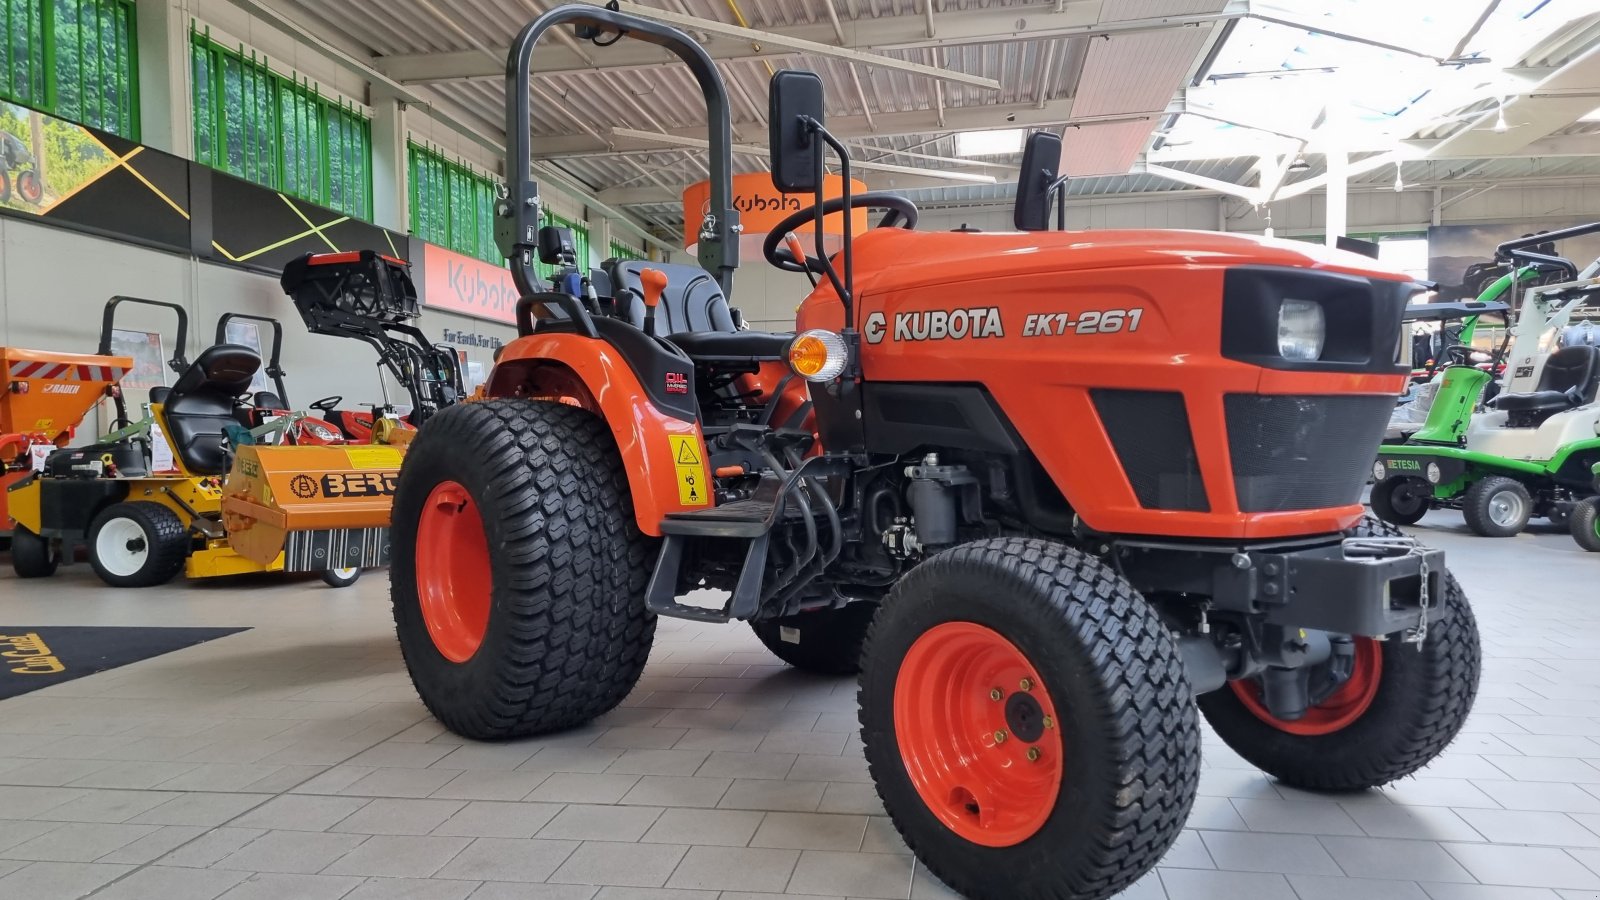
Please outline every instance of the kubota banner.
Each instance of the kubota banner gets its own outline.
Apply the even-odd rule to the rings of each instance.
[[[498,266],[430,244],[422,244],[421,299],[424,305],[470,316],[509,323],[515,323],[515,307],[519,296],[509,270],[503,266]]]

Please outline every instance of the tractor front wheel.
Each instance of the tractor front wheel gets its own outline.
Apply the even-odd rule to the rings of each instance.
[[[1420,521],[1430,509],[1433,492],[1431,484],[1421,478],[1388,478],[1372,487],[1370,500],[1372,511],[1380,519],[1398,525],[1410,526]]]
[[[1569,523],[1572,535],[1581,548],[1593,552],[1600,552],[1600,497],[1591,497],[1579,502],[1572,507]]]
[[[322,570],[320,574],[321,580],[330,587],[339,588],[350,587],[358,581],[363,571],[360,567],[344,567]]]
[[[1442,597],[1432,599],[1437,608],[1421,647],[1391,637],[1387,641],[1357,638],[1354,664],[1349,680],[1296,721],[1276,719],[1262,701],[1259,679],[1240,680],[1200,698],[1199,707],[1218,736],[1239,755],[1287,785],[1313,790],[1352,791],[1381,786],[1417,772],[1441,754],[1463,727],[1476,695],[1481,667],[1481,651],[1476,623],[1467,598],[1451,574],[1444,573]],[[1369,519],[1355,529],[1354,536],[1400,536],[1396,529]]]
[[[1036,539],[1002,538],[964,544],[918,565],[899,582],[873,620],[862,657],[859,702],[866,757],[885,808],[902,837],[929,870],[961,895],[978,900],[1111,897],[1148,873],[1178,837],[1195,796],[1200,762],[1199,724],[1182,660],[1166,625],[1126,581],[1102,563],[1066,546]]]
[[[590,412],[561,404],[512,399],[450,406],[431,419],[410,446],[399,477],[392,519],[391,593],[398,637],[406,664],[421,699],[440,722],[458,735],[481,740],[505,739],[574,727],[611,710],[626,696],[639,678],[652,644],[655,620],[643,601],[653,559],[653,544],[636,527],[626,471],[609,427]]]
[[[1463,498],[1463,512],[1466,523],[1473,532],[1484,537],[1512,537],[1522,532],[1530,520],[1534,505],[1530,493],[1520,481],[1504,476],[1488,476],[1476,482],[1468,489]]]
[[[58,559],[54,552],[49,539],[33,533],[18,524],[13,532],[11,540],[11,552],[13,569],[18,578],[41,578],[53,575],[57,569]]]
[[[106,583],[115,587],[150,587],[165,584],[182,571],[191,548],[191,540],[186,525],[173,510],[160,504],[147,501],[113,503],[95,518],[88,535],[89,560],[96,574]]]
[[[807,672],[828,675],[850,675],[859,672],[862,647],[878,604],[864,601],[852,603],[840,608],[803,613],[789,618],[751,622],[752,630],[770,652],[789,665]]]

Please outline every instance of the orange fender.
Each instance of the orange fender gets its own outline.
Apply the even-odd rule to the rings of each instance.
[[[647,535],[660,536],[660,522],[669,514],[707,508],[712,505],[705,444],[698,422],[679,419],[660,410],[650,401],[640,381],[621,353],[608,342],[570,333],[537,333],[517,339],[506,345],[484,388],[488,397],[565,403],[581,407],[601,417],[612,431],[627,473],[638,527]]]

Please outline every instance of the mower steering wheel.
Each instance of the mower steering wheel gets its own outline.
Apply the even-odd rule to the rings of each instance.
[[[330,413],[342,402],[344,397],[337,395],[324,398],[311,404],[310,408],[321,412]]]
[[[814,257],[807,256],[804,261],[797,260],[784,244],[786,236],[797,227],[815,220],[817,207],[813,204],[790,215],[771,228],[763,244],[763,253],[767,261],[782,271],[824,273],[826,269],[824,262]],[[919,213],[913,202],[901,196],[885,192],[867,192],[851,196],[851,208],[877,207],[889,210],[874,228],[897,227],[912,231],[917,224]],[[831,215],[844,211],[844,197],[836,197],[821,204],[823,215]]]

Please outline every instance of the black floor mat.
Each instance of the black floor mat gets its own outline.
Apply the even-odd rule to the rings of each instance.
[[[247,630],[242,628],[67,626],[0,626],[0,700],[121,666]]]

